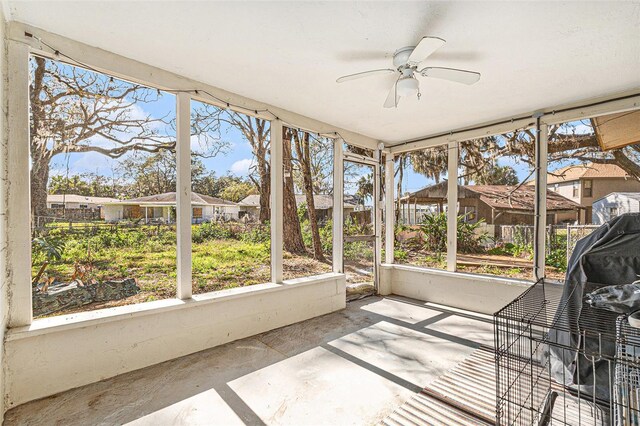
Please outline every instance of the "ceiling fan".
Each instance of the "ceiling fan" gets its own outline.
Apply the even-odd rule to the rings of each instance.
[[[416,46],[410,46],[399,49],[394,53],[393,60],[394,69],[390,68],[367,71],[344,76],[337,79],[338,83],[376,75],[389,74],[397,74],[398,78],[391,89],[384,104],[385,108],[397,107],[400,98],[415,95],[420,99],[419,82],[415,75],[448,80],[469,85],[476,83],[480,78],[480,73],[452,68],[438,67],[426,67],[418,70],[419,65],[427,58],[446,43],[443,39],[436,37],[424,36]]]

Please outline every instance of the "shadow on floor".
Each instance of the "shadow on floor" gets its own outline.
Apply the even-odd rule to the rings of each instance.
[[[7,412],[4,424],[56,424],[75,425],[98,424],[301,424],[374,423],[380,421],[410,396],[460,362],[476,348],[494,342],[490,318],[400,297],[370,297],[349,303],[347,309],[261,334],[112,378],[17,407]]]

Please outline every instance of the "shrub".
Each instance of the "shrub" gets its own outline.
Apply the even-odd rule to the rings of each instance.
[[[192,243],[201,243],[207,240],[220,239],[233,238],[234,236],[231,227],[221,224],[213,222],[207,222],[197,226],[193,228],[192,233]]]
[[[407,251],[400,249],[395,249],[394,252],[394,258],[399,261],[404,261],[408,258],[408,254]]]
[[[559,249],[554,249],[546,256],[545,263],[547,266],[551,266],[556,268],[562,272],[567,272],[567,258],[566,251],[563,247]]]
[[[423,248],[427,251],[440,254],[446,251],[447,235],[447,219],[446,212],[435,214],[425,214],[419,227],[424,239]],[[465,215],[459,215],[457,218],[457,243],[458,251],[465,253],[477,253],[483,251],[483,245],[490,239],[486,233],[478,234],[478,228],[484,224],[483,220],[472,223],[465,221]]]
[[[255,225],[249,228],[245,228],[244,232],[240,232],[240,240],[245,242],[262,243],[270,241],[270,227],[268,221],[262,224]]]

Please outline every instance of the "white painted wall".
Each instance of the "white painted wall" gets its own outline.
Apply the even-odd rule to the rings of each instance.
[[[115,222],[122,219],[123,215],[123,206],[119,205],[106,205],[103,207],[104,217],[105,222]]]
[[[385,286],[385,292],[397,295],[404,296],[476,312],[492,315],[515,298],[530,286],[533,282],[522,280],[516,280],[489,276],[437,270],[403,265],[385,265],[381,270],[381,279],[390,280],[390,286]]]
[[[6,151],[8,140],[7,129],[6,125],[8,108],[6,92],[7,84],[7,49],[5,37],[6,25],[2,7],[0,7],[0,119],[0,161],[3,179],[5,178],[6,164]],[[0,251],[2,254],[0,260],[0,342],[4,342],[5,334],[9,318],[9,312],[8,305],[9,301],[8,292],[8,273],[5,255],[7,251],[6,228],[7,227],[5,210],[7,205],[6,198],[7,193],[4,187],[0,187],[0,196],[2,207],[0,217],[0,234],[2,237],[0,240]],[[5,352],[4,343],[0,349],[0,424],[2,423],[5,410]]]
[[[29,401],[202,350],[342,309],[346,307],[345,278],[343,274],[330,273],[319,276],[286,281],[282,284],[264,284],[195,296],[190,300],[171,299],[147,303],[34,321],[31,326],[11,329],[6,340],[7,378],[7,408]]]
[[[619,193],[612,193],[603,198],[600,199],[593,203],[593,214],[592,218],[595,225],[600,225],[614,218],[610,215],[610,208],[617,208],[618,212],[616,213],[619,215],[626,213],[636,212],[640,212],[640,201]]]

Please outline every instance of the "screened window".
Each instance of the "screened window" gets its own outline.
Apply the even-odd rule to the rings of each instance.
[[[448,146],[439,146],[399,155],[396,160],[396,221],[397,225],[395,230],[396,246],[395,254],[396,263],[428,267],[446,270],[447,232],[448,172]]]
[[[513,133],[461,142],[459,146],[458,169],[458,190],[456,271],[523,279],[531,279],[533,271],[534,211],[535,190],[534,179],[535,162],[533,157],[535,141],[528,133]],[[549,191],[548,197],[558,196],[553,192]]]
[[[271,278],[270,219],[270,121],[217,107],[203,102],[191,100],[191,183],[193,210],[192,231],[192,293],[197,294],[269,282]]]
[[[50,316],[174,297],[176,293],[176,232],[173,223],[171,194],[175,194],[176,171],[175,150],[175,99],[174,95],[50,59],[32,56],[30,60],[30,161],[32,248],[32,295],[34,317]],[[47,197],[60,196],[67,202],[47,204]],[[102,209],[89,208],[93,203],[83,201],[95,197]]]
[[[343,206],[333,206],[333,194],[334,140],[306,131],[284,127],[283,132],[283,195],[284,199],[283,246],[284,251],[283,270],[285,279],[290,279],[316,275],[332,271],[333,234],[333,208],[342,208],[344,217],[350,217],[354,210],[353,205],[346,200]]]

